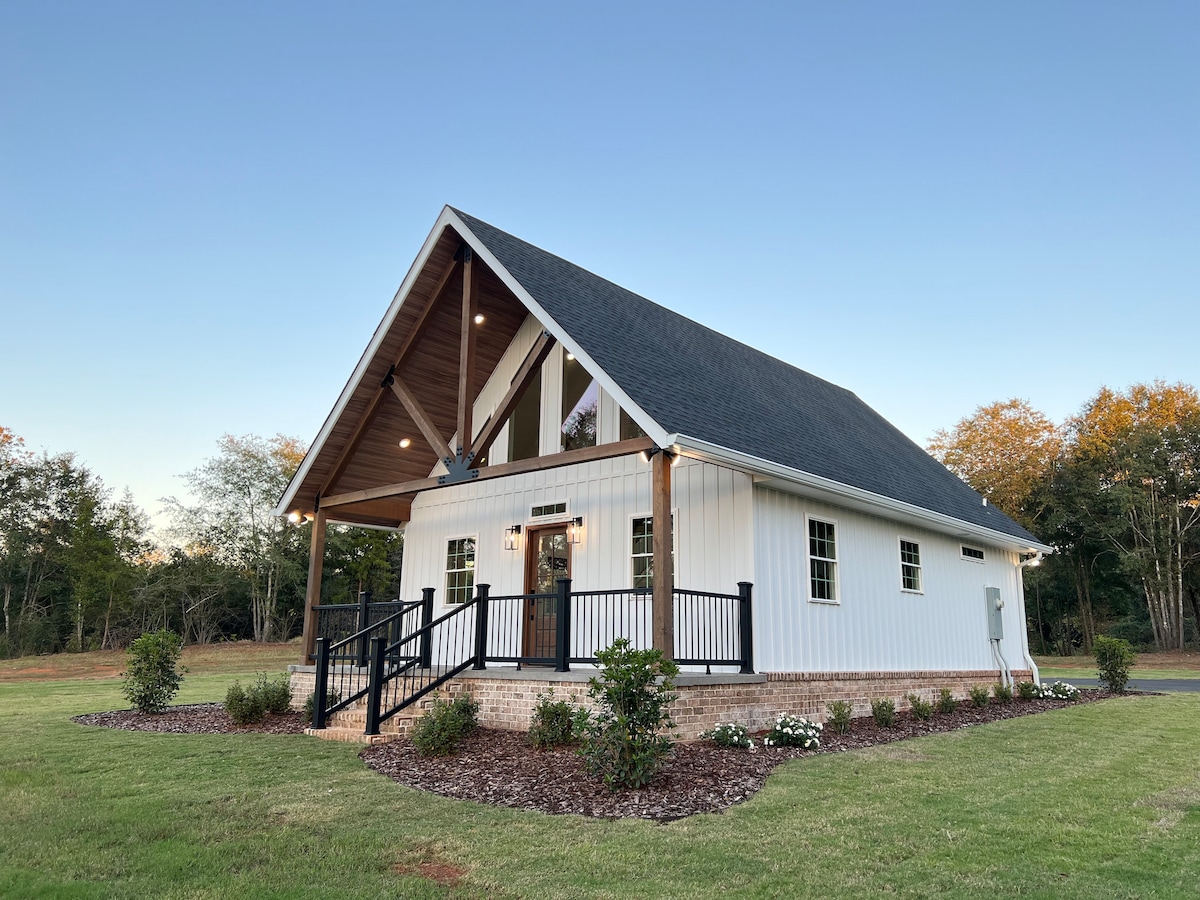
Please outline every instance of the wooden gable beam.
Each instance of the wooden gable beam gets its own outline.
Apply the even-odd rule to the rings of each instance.
[[[473,288],[474,267],[472,250],[465,243],[462,248],[463,270],[457,423],[458,445],[458,459],[466,460],[471,451],[472,421],[474,398],[471,391],[474,379],[475,361],[475,327],[474,320],[477,305]]]
[[[653,440],[647,436],[633,439],[571,450],[552,455],[489,466],[476,470],[472,481],[482,481],[512,475],[551,469],[568,465],[588,462],[649,451],[655,447]],[[322,499],[321,505],[323,509],[369,500],[416,493],[441,486],[448,486],[453,482],[444,482],[439,476],[392,484],[332,496]]]
[[[448,466],[452,464],[455,457],[434,423],[418,400],[407,387],[399,376],[392,372],[386,380],[395,396],[399,398],[412,418],[440,459]]]
[[[392,367],[393,372],[400,369],[422,336],[432,318],[432,314],[458,264],[457,255],[443,270],[425,305],[405,340]],[[330,474],[321,485],[320,494],[327,492],[341,477],[376,416],[386,392],[382,389],[374,394],[360,422],[336,462]]]
[[[540,367],[555,344],[555,339],[548,331],[543,331],[523,361],[512,381],[509,390],[480,432],[473,444],[472,459],[483,459],[490,449],[500,431],[513,413],[523,394],[540,372]]]

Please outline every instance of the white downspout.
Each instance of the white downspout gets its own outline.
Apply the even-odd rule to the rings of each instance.
[[[1022,625],[1022,639],[1021,644],[1023,660],[1030,670],[1034,684],[1041,684],[1039,669],[1029,653],[1023,574],[1024,568],[1039,566],[1044,554],[1040,551],[1036,551],[1035,556],[1020,562],[1018,567],[1019,585],[1019,612]]]

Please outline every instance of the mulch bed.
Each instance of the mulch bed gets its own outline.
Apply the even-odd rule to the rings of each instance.
[[[306,724],[301,713],[268,714],[263,722],[244,726],[237,726],[225,711],[222,703],[208,703],[174,706],[158,714],[147,714],[132,710],[124,710],[96,713],[74,717],[72,721],[81,724],[129,730],[184,734],[217,734],[240,733],[303,734]]]
[[[572,748],[538,751],[529,746],[523,733],[480,728],[463,740],[459,753],[448,757],[421,757],[407,739],[365,748],[360,755],[369,767],[407,786],[454,798],[552,814],[575,814],[604,818],[640,818],[664,822],[699,813],[721,811],[754,795],[775,767],[789,759],[870,747],[1073,705],[1055,700],[1015,700],[976,708],[963,701],[953,714],[936,713],[932,721],[922,722],[903,711],[894,726],[882,729],[871,718],[856,718],[845,736],[826,728],[818,751],[763,747],[758,739],[755,751],[719,747],[706,740],[676,744],[652,782],[642,789],[613,792],[583,770],[582,760]],[[148,715],[129,710],[98,713],[74,717],[77,723],[133,730],[195,734],[258,733],[284,734],[301,733],[305,725],[299,712],[269,717],[259,725],[236,727],[219,703],[171,707],[162,714]],[[1082,688],[1079,703],[1093,702],[1112,696],[1104,691]]]

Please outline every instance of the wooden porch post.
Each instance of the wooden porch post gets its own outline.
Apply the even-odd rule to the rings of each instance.
[[[671,515],[671,465],[672,457],[667,451],[659,451],[651,456],[652,475],[653,557],[653,647],[661,651],[667,659],[674,659],[673,562],[673,533]]]
[[[317,625],[315,608],[320,602],[327,529],[325,511],[318,510],[312,524],[312,531],[303,629],[301,665],[307,665],[312,662],[315,646]]]

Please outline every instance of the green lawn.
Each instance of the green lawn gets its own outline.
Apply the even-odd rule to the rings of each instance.
[[[1132,680],[1192,679],[1200,679],[1200,653],[1176,653],[1166,654],[1139,654],[1130,675]],[[1035,656],[1034,660],[1038,665],[1040,674],[1043,679],[1097,678],[1097,668],[1095,660],[1091,656],[1079,655],[1070,657],[1056,656]]]
[[[780,768],[756,798],[721,815],[698,816],[661,826],[639,821],[606,822],[493,809],[415,792],[367,771],[356,758],[358,748],[297,736],[177,736],[80,727],[68,721],[73,714],[123,707],[118,681],[112,679],[0,683],[0,897],[40,897],[876,897],[881,895],[972,897],[1195,897],[1200,895],[1200,694],[1118,699],[864,751],[797,761]],[[187,678],[180,703],[220,699],[233,676],[205,674]],[[458,887],[445,887],[417,873],[425,866],[453,866],[466,873]]]

